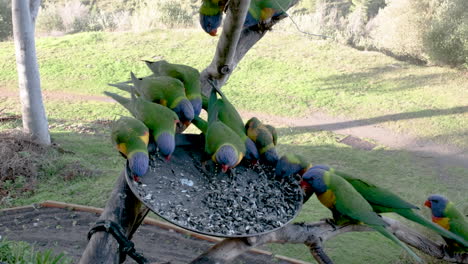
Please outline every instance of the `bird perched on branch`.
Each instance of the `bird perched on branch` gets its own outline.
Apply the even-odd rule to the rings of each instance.
[[[452,202],[451,202],[444,196],[435,194],[428,197],[424,204],[431,209],[432,217],[432,222],[451,232],[464,239],[465,243],[460,243],[460,241],[452,239],[452,237],[443,235],[444,240],[446,241],[447,245],[451,251],[456,252],[468,252],[468,246],[465,242],[468,241],[468,224],[463,215],[456,208]]]
[[[316,168],[310,168],[303,176],[301,186],[307,191],[316,193],[318,200],[326,207],[332,211],[335,222],[340,224],[348,222],[363,223],[371,227],[404,249],[418,262],[422,263],[422,260],[410,249],[389,231],[386,228],[387,225],[377,213],[373,211],[372,207],[366,200],[351,184],[341,177],[330,171]]]
[[[217,29],[221,24],[223,16],[223,12],[226,6],[227,0],[203,0],[199,11],[200,19],[200,25],[204,31],[212,36],[217,36]]]
[[[245,154],[245,158],[256,163],[259,158],[259,153],[257,149],[256,144],[247,136],[243,121],[240,115],[235,108],[229,101],[222,91],[212,82],[212,89],[222,97],[214,102],[212,112],[218,114],[217,118],[226,125],[234,131],[240,138],[244,144],[246,150]]]
[[[217,98],[216,94],[216,90],[212,89],[209,100],[208,107],[208,123],[199,117],[194,117],[193,124],[201,130],[205,135],[205,151],[207,155],[209,155],[214,162],[221,165],[223,173],[224,172],[238,165],[244,156],[246,151],[245,145],[237,134],[228,126],[219,120],[219,109],[216,105]]]
[[[183,83],[178,79],[168,76],[153,76],[142,78],[138,78],[131,72],[131,78],[133,85],[133,87],[124,83],[110,84],[110,85],[125,91],[130,92],[134,88],[137,95],[138,95],[149,101],[163,105],[168,107],[178,115],[180,121],[187,127],[194,118],[194,112],[193,107],[189,100],[187,99]]]
[[[409,220],[417,223],[438,233],[443,236],[457,241],[462,244],[468,246],[468,241],[465,239],[433,223],[414,211],[415,210],[420,208],[404,200],[394,193],[387,189],[379,187],[373,184],[340,171],[338,171],[325,165],[317,165],[311,168],[314,169],[322,169],[331,172],[349,182],[366,200],[372,207],[374,211],[379,214],[392,212],[400,215]],[[306,194],[305,200],[309,198],[311,194]]]
[[[248,27],[256,25],[260,23],[267,23],[271,19],[285,14],[285,10],[290,6],[291,0],[251,0],[249,9],[244,23],[244,27]]]
[[[312,167],[312,163],[302,156],[298,154],[294,154],[290,153],[292,154],[287,154],[282,156],[278,161],[275,169],[275,173],[278,178],[285,178],[290,177],[295,174],[299,174],[301,176],[310,168]]]
[[[198,70],[192,67],[186,65],[178,64],[173,64],[168,62],[164,60],[153,62],[145,61],[148,66],[155,76],[169,76],[180,80],[184,85],[186,96],[191,103],[193,107],[194,112],[194,116],[199,116],[202,106],[201,90],[200,81],[200,74]]]
[[[141,121],[131,117],[122,116],[115,122],[113,124],[111,132],[111,138],[114,145],[123,157],[124,156],[128,161],[129,167],[134,176],[135,180],[138,181],[138,177],[142,176],[147,172],[149,163],[148,149],[149,133],[148,129]]]
[[[259,152],[260,157],[263,162],[271,166],[275,166],[279,158],[275,147],[277,143],[277,133],[275,128],[269,125],[264,125],[257,117],[253,117],[247,121],[245,125],[245,129],[248,137],[254,142]]]
[[[175,148],[175,131],[176,125],[179,121],[179,120],[175,112],[168,108],[162,105],[154,103],[140,97],[137,98],[133,92],[131,99],[129,99],[113,93],[105,91],[104,93],[122,105],[136,118],[144,123],[148,128],[153,139],[162,155],[168,160],[169,160]]]

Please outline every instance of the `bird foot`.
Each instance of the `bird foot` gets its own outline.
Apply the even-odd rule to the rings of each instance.
[[[338,229],[337,228],[337,224],[335,220],[331,218],[323,218],[325,219],[321,219],[319,220],[323,221],[333,227],[334,230]]]

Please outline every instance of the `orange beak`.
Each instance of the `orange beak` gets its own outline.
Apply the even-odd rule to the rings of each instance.
[[[431,202],[428,200],[426,200],[424,204],[426,207],[431,208]]]
[[[218,35],[217,34],[217,29],[213,29],[213,30],[209,32],[209,35],[214,36]]]

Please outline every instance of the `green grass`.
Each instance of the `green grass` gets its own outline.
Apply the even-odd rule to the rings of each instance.
[[[332,115],[366,120],[370,123],[382,124],[398,131],[409,133],[438,142],[468,147],[468,138],[466,131],[468,124],[468,79],[465,73],[450,68],[416,66],[396,60],[375,52],[363,52],[325,41],[309,40],[302,36],[281,32],[271,32],[248,53],[226,85],[225,90],[236,106],[246,110],[260,111],[282,116],[307,116],[311,111],[320,110]],[[37,46],[43,89],[47,91],[58,91],[101,96],[103,91],[111,89],[105,84],[129,79],[129,70],[141,76],[149,73],[141,59],[161,58],[193,66],[201,70],[208,65],[215,50],[216,40],[198,30],[179,29],[175,30],[161,30],[144,33],[110,33],[96,32],[38,39]],[[2,42],[0,46],[0,85],[15,89],[16,74],[13,42]],[[209,47],[199,49],[193,47]]]
[[[29,244],[25,242],[21,242],[7,240],[5,237],[0,240],[0,261],[7,263],[16,264],[65,264],[72,263],[72,260],[63,253],[56,254],[50,249],[43,251],[39,251],[34,248],[34,246]]]
[[[466,104],[466,78],[462,73],[446,68],[413,66],[373,52],[360,52],[324,41],[311,41],[296,35],[286,37],[274,32],[265,37],[242,61],[224,89],[231,100],[238,108],[285,116],[305,116],[311,111],[319,109],[333,115],[339,115],[381,123],[401,131],[413,133],[422,137],[467,147],[467,111],[452,109]],[[139,34],[129,33],[85,33],[56,38],[44,38],[37,41],[43,89],[47,91],[87,95],[101,95],[104,90],[114,90],[106,83],[126,80],[131,70],[142,76],[150,73],[140,59],[150,59],[155,56],[162,56],[169,61],[191,65],[201,70],[208,64],[215,49],[216,39],[194,30],[171,30]],[[103,207],[125,162],[110,143],[108,128],[95,120],[113,120],[117,115],[128,114],[121,108],[112,103],[89,100],[65,101],[51,98],[45,102],[51,128],[52,141],[68,152],[62,153],[52,152],[44,157],[51,161],[45,167],[35,192],[8,201],[8,206],[25,205],[49,199]],[[338,142],[345,136],[329,132],[308,132],[297,134],[295,129],[279,128],[280,138],[279,153],[291,152],[300,153],[316,163],[328,164],[392,190],[420,207],[429,194],[438,193],[447,195],[464,213],[468,213],[467,186],[468,169],[450,167],[441,178],[439,168],[433,167],[431,158],[416,157],[411,152],[394,150],[381,146],[369,151],[355,149]],[[405,263],[405,254],[388,240],[376,233],[354,233],[337,237],[325,243],[327,253],[338,263]],[[0,43],[0,86],[16,90],[13,47],[11,42]],[[313,198],[305,206],[295,221],[315,221],[331,215]],[[312,261],[304,245],[268,245],[275,253]],[[57,175],[68,164],[77,163],[93,172],[91,176],[67,179]],[[0,102],[0,109],[7,114],[20,114],[18,98],[7,98]],[[0,123],[0,131],[21,126],[19,120]],[[415,226],[419,230],[431,236],[430,232]],[[424,208],[423,212],[427,217],[430,213]],[[392,117],[378,117],[400,114]],[[200,46],[209,48],[193,49]]]

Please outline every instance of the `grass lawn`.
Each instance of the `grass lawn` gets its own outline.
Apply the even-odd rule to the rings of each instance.
[[[236,107],[276,115],[302,117],[315,110],[352,118],[367,119],[396,114],[399,119],[383,122],[391,128],[439,142],[453,144],[464,148],[468,147],[468,95],[467,76],[448,68],[414,66],[373,52],[361,52],[324,41],[312,41],[300,36],[272,31],[242,61],[224,89]],[[115,90],[105,84],[126,80],[130,70],[142,76],[150,73],[141,59],[163,58],[173,62],[191,65],[201,70],[210,62],[217,40],[197,30],[167,30],[139,34],[129,33],[83,33],[56,38],[41,38],[37,43],[43,90],[82,95],[101,95],[104,90]],[[49,199],[103,207],[125,161],[110,144],[109,127],[98,120],[113,120],[116,116],[128,113],[113,103],[88,100],[59,100],[51,98],[45,101],[53,141],[68,152],[60,153],[53,151],[43,156],[50,161],[44,168],[35,192],[6,200],[0,207],[24,205]],[[379,146],[370,151],[355,149],[338,142],[345,136],[326,131],[295,134],[293,129],[280,129],[279,153],[294,152],[302,154],[315,163],[328,164],[393,190],[409,201],[420,206],[429,194],[438,193],[447,195],[464,213],[468,213],[467,183],[468,169],[451,167],[446,177],[441,178],[438,169],[433,166],[430,158],[416,157],[410,153]],[[379,234],[369,233],[352,233],[335,238],[326,243],[326,250],[336,263],[404,263],[407,259],[401,250]],[[11,42],[2,42],[0,46],[0,89],[16,89],[13,46]],[[305,206],[296,221],[315,221],[332,215],[313,198]],[[270,245],[275,253],[312,261],[304,245]],[[92,176],[67,178],[58,175],[63,168],[75,162],[91,171]],[[3,114],[20,114],[18,98],[2,98],[0,105]],[[20,126],[20,121],[0,122],[0,131]],[[428,210],[422,209],[423,214],[428,215]],[[200,50],[193,47],[209,47]]]

